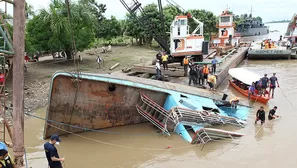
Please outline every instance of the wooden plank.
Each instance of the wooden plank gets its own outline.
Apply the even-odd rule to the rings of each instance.
[[[135,66],[131,68],[132,73],[133,72],[146,73],[152,74],[156,74],[156,70],[155,67],[139,66]],[[183,77],[184,75],[184,71],[172,69],[166,70],[161,69],[163,75],[164,74],[168,76],[175,77]]]

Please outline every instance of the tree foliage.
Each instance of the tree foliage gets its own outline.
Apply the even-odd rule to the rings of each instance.
[[[189,10],[189,13],[194,17],[200,21],[203,22],[203,33],[208,35],[209,36],[212,34],[210,33],[216,32],[218,31],[216,27],[217,20],[217,16],[213,13],[209,11],[204,10],[199,10],[193,9],[195,10]],[[189,22],[190,28],[190,32],[195,31],[193,30],[197,27],[197,23],[195,23],[193,19],[190,19]]]
[[[93,1],[83,0],[76,3],[70,3],[70,9],[71,19],[69,23],[67,8],[66,4],[60,0],[56,0],[51,2],[48,9],[43,9],[29,21],[26,28],[27,32],[26,36],[27,38],[26,50],[45,51],[54,52],[61,51],[65,51],[68,58],[72,58],[73,45],[72,40],[72,35],[73,33],[76,44],[77,51],[81,51],[87,48],[94,38],[98,25],[99,16],[97,14],[101,12],[94,12],[94,7],[88,3]]]
[[[102,38],[110,39],[117,36],[122,35],[121,22],[117,20],[114,16],[111,16],[111,19],[106,19],[106,18],[102,20],[101,24],[99,25],[97,33],[97,37]]]

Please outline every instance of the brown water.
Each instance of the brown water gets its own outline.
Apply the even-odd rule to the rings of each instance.
[[[238,144],[219,142],[211,142],[205,145],[203,149],[200,145],[195,146],[190,144],[177,135],[173,135],[169,138],[158,135],[138,136],[112,135],[108,134],[90,132],[78,134],[80,136],[70,135],[67,137],[62,137],[62,143],[57,147],[61,156],[65,156],[66,160],[65,163],[67,168],[86,167],[94,168],[99,167],[121,167],[125,168],[136,167],[194,167],[198,164],[207,167],[261,167],[265,166],[276,167],[295,167],[297,164],[296,147],[297,149],[297,121],[297,106],[294,107],[288,102],[287,97],[292,103],[296,103],[297,95],[297,87],[294,81],[297,81],[297,61],[287,60],[282,61],[245,61],[242,66],[261,75],[266,72],[269,75],[276,71],[281,87],[276,89],[275,96],[265,107],[266,112],[275,105],[279,107],[277,113],[283,117],[279,119],[271,122],[267,122],[261,130],[261,125],[253,125],[255,112],[262,104],[256,102],[253,112],[249,116],[247,127],[238,131],[246,134]],[[41,120],[33,118],[27,118],[25,122],[25,142],[28,155],[29,166],[35,168],[46,168],[47,164],[42,147],[44,141],[42,137],[44,122]],[[143,124],[119,127],[108,129],[111,131],[127,133],[153,133],[158,131],[148,123]],[[226,83],[220,87],[221,92],[226,92],[230,97],[235,96],[242,97],[241,101],[247,100]],[[36,115],[43,117],[45,116],[45,109],[36,110]],[[167,146],[172,146],[172,149],[166,149]]]
[[[174,134],[169,138],[164,137],[160,135],[136,136],[113,135],[101,133],[90,132],[62,137],[62,143],[57,147],[61,157],[65,156],[66,161],[64,167],[71,168],[77,168],[81,167],[88,168],[129,168],[134,167],[142,168],[146,167],[150,168],[181,167],[224,167],[228,168],[239,167],[254,167],[289,168],[297,166],[297,158],[296,154],[297,144],[297,105],[292,106],[288,100],[296,105],[297,93],[297,60],[286,60],[278,61],[244,61],[241,66],[257,73],[262,76],[266,72],[270,77],[274,71],[279,79],[280,87],[276,89],[274,99],[270,100],[268,104],[264,106],[266,111],[276,105],[278,106],[277,114],[281,115],[280,119],[267,123],[261,128],[260,124],[254,126],[255,113],[258,108],[264,104],[256,103],[252,111],[249,115],[246,127],[237,131],[247,134],[241,138],[238,144],[221,142],[210,142],[203,147],[202,145],[191,145],[180,137]],[[44,122],[38,119],[27,117],[25,121],[25,142],[29,166],[33,168],[47,168],[47,163],[42,146],[45,141],[42,138]],[[107,130],[116,132],[150,134],[157,131],[150,123],[112,128]],[[227,81],[219,87],[219,92],[226,93],[231,97],[235,96],[240,97],[243,103],[253,104],[253,102],[249,102],[235,90],[229,86]],[[36,111],[36,115],[44,117],[46,109],[43,108]],[[280,33],[269,34],[277,39]],[[167,146],[171,146],[171,149],[166,149]]]

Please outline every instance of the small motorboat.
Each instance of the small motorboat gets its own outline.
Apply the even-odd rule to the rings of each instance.
[[[248,89],[250,85],[254,82],[255,83],[261,79],[261,76],[245,69],[241,68],[231,68],[233,69],[229,69],[228,73],[233,79],[234,80],[229,80],[230,85],[232,86],[238,91],[245,96],[248,97]],[[255,89],[255,94],[250,96],[251,101],[252,100],[266,104],[270,99],[268,95],[268,97],[260,96],[258,95],[259,93],[257,89]],[[265,90],[265,94],[269,95],[269,91]]]

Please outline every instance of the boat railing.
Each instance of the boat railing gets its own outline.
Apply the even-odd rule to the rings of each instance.
[[[161,114],[165,117],[174,122],[174,120],[173,116],[169,115],[169,112],[162,107],[158,104],[153,101],[148,97],[142,93],[140,93],[141,99],[143,102],[155,110]]]
[[[201,110],[201,111],[187,109],[178,107],[174,107],[173,110],[177,113],[179,114],[178,121],[179,122],[197,123],[195,124],[204,123],[208,123],[213,125],[222,124],[228,124],[242,127],[244,126],[242,122],[236,118],[232,117],[223,116],[218,114],[214,114],[205,110]]]
[[[203,128],[197,131],[196,131],[191,143],[194,144],[200,143],[204,144],[210,141],[221,140],[226,140],[226,142],[230,142],[230,139],[232,142],[236,142],[236,137],[239,137],[244,135],[235,136],[232,135],[232,131],[231,133],[221,132],[219,132],[223,130],[210,131],[206,129],[208,128]],[[235,133],[233,134],[235,135]]]
[[[164,124],[159,121],[150,114],[143,110],[140,106],[136,105],[136,108],[139,114],[140,114],[154,125],[158,128],[164,133],[169,136],[170,136],[170,134],[168,130],[167,131],[167,127],[166,123]]]

